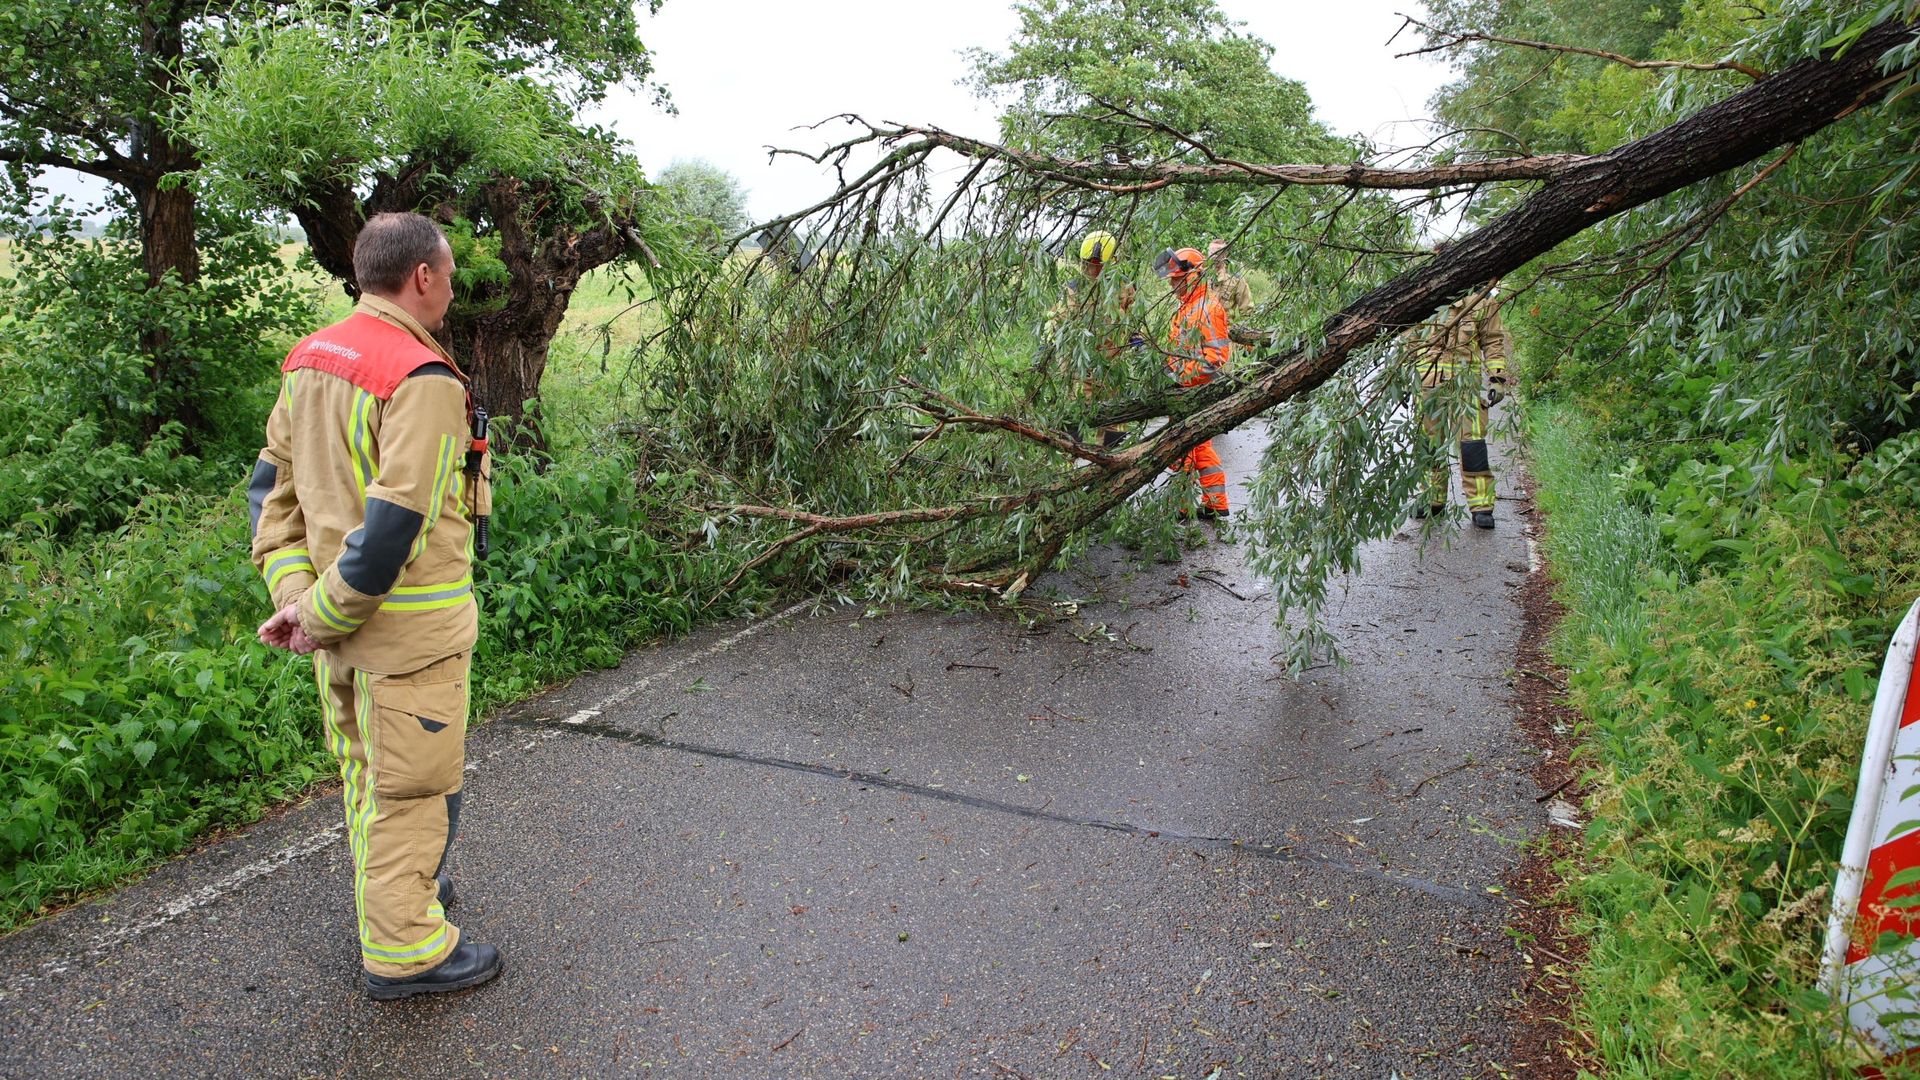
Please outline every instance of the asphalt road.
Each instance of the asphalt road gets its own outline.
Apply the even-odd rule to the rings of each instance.
[[[1292,682],[1275,663],[1274,605],[1232,544],[1214,543],[1174,564],[1132,564],[1113,553],[1043,584],[1075,603],[1030,626],[1004,616],[793,609],[767,621],[714,628],[515,708],[472,733],[455,918],[468,936],[501,946],[508,967],[497,983],[466,994],[377,1006],[360,995],[346,852],[333,791],[163,868],[143,881],[0,941],[0,1076],[165,1076],[1259,1077],[1485,1075],[1504,1064],[1522,958],[1506,934],[1501,878],[1545,820],[1508,699],[1520,613],[1508,597],[1527,569],[1525,522],[1505,500],[1496,533],[1455,527],[1421,559],[1414,530],[1375,546],[1330,619],[1352,663]],[[1252,464],[1251,433],[1223,446],[1235,487]]]

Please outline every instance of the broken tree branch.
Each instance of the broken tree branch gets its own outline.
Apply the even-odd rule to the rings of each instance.
[[[1587,228],[1640,205],[1753,160],[1772,149],[1794,143],[1858,108],[1862,97],[1884,90],[1879,58],[1916,35],[1916,29],[1894,19],[1865,33],[1843,56],[1804,60],[1675,124],[1588,160],[1548,183],[1519,206],[1444,249],[1429,260],[1358,298],[1324,322],[1314,345],[1296,344],[1240,373],[1244,382],[1148,395],[1097,410],[1090,422],[1104,425],[1165,415],[1181,418],[1173,427],[1189,427],[1195,445],[1326,381],[1355,349],[1418,324],[1433,312],[1492,279],[1507,274]]]
[[[1396,54],[1396,57],[1414,56],[1458,47],[1475,41],[1506,45],[1561,54],[1581,55],[1599,58],[1632,68],[1653,70],[1670,69],[1697,71],[1731,71],[1740,73],[1757,82],[1768,78],[1767,73],[1750,65],[1734,61],[1720,61],[1707,63],[1667,60],[1640,60],[1605,50],[1465,31],[1442,31],[1410,16],[1402,14],[1404,23],[1426,32],[1430,39],[1440,37],[1445,38],[1422,48]]]
[[[978,413],[949,396],[928,387],[907,376],[899,376],[900,383],[920,393],[926,400],[912,403],[913,407],[933,418],[937,426],[924,438],[931,438],[947,426],[957,425],[1000,429],[1098,465],[1112,466],[1116,460],[1112,455],[1056,432],[1046,431],[1020,420],[1010,417]]]
[[[1022,150],[928,126],[874,126],[865,140],[898,147],[886,161],[940,147],[969,157],[994,159],[1028,174],[1074,187],[1109,193],[1135,193],[1175,185],[1213,184],[1347,187],[1392,190],[1420,190],[1497,181],[1550,180],[1592,159],[1582,154],[1553,154],[1403,169],[1377,168],[1355,163],[1348,165],[1302,164],[1256,164],[1222,159],[1208,163],[1075,160]]]

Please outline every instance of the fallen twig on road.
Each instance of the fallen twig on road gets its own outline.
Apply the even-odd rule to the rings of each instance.
[[[1247,601],[1254,598],[1242,594],[1229,585],[1212,577],[1208,576],[1206,572],[1196,572],[1193,577],[1214,585],[1240,600]]]
[[[1426,784],[1432,781],[1474,766],[1475,762],[1468,760],[1458,765],[1439,771],[1424,778],[1420,781],[1405,795],[1398,797],[1403,800],[1414,798]]]
[[[1553,789],[1535,799],[1535,803],[1544,803],[1556,796],[1574,783],[1576,777],[1570,776]]]
[[[1389,731],[1370,739],[1352,745],[1345,748],[1350,752],[1392,736],[1424,732],[1423,726],[1399,731]]]

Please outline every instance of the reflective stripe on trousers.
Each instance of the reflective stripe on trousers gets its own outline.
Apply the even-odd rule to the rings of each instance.
[[[1427,494],[1429,504],[1438,505],[1447,502],[1448,486],[1447,454],[1459,452],[1463,492],[1470,510],[1492,510],[1496,503],[1495,480],[1486,460],[1485,441],[1488,419],[1485,401],[1478,401],[1465,410],[1457,433],[1448,430],[1449,426],[1440,409],[1427,405],[1434,393],[1431,389],[1423,399],[1421,426],[1427,442],[1427,451],[1436,463],[1429,471]]]
[[[352,863],[357,932],[365,970],[380,976],[407,977],[432,968],[458,944],[459,933],[438,902],[436,875],[451,839],[452,802],[458,795],[463,770],[468,653],[457,654],[406,676],[381,676],[347,667],[325,649],[313,654],[326,742],[340,763],[345,815]]]
[[[1218,511],[1229,510],[1226,473],[1211,440],[1200,444],[1190,451],[1173,470],[1192,474],[1200,489],[1200,503],[1203,508]]]

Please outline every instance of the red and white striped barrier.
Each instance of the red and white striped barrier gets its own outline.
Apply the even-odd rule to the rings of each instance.
[[[1920,679],[1915,678],[1916,644],[1920,639],[1920,601],[1916,601],[1900,624],[1889,647],[1870,720],[1858,789],[1834,890],[1834,901],[1823,958],[1822,987],[1847,1007],[1850,1023],[1890,1055],[1920,1048]],[[1905,944],[1877,954],[1872,950],[1883,933],[1906,934]]]

